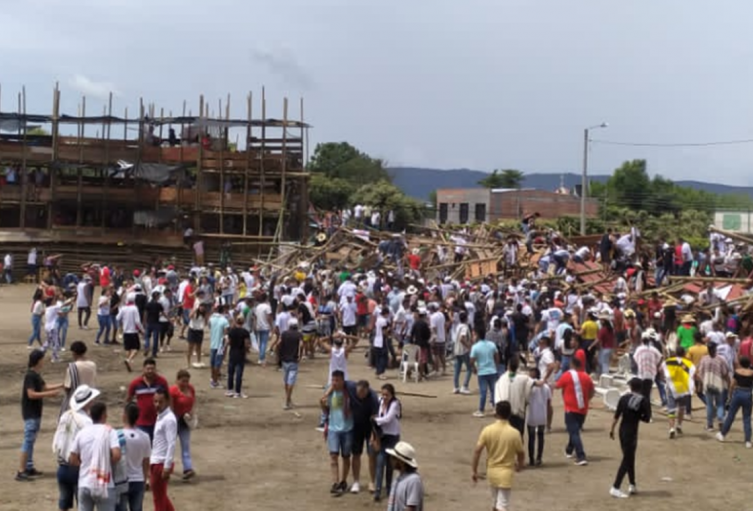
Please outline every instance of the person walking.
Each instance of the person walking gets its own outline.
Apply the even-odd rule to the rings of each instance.
[[[86,385],[81,385],[75,391],[72,397],[66,403],[67,409],[59,419],[52,446],[58,462],[57,478],[59,494],[58,507],[59,511],[66,511],[73,508],[74,498],[77,498],[78,489],[79,467],[69,464],[71,451],[75,437],[81,430],[93,423],[88,413],[94,400],[99,396],[100,392]]]
[[[134,401],[138,407],[140,412],[136,425],[138,429],[145,432],[152,441],[154,434],[154,429],[157,418],[157,412],[154,402],[154,397],[158,390],[162,389],[166,391],[169,387],[167,380],[157,372],[155,359],[150,358],[146,358],[143,363],[142,375],[133,380],[129,386],[127,393],[126,401]]]
[[[708,346],[708,355],[701,359],[698,369],[698,380],[702,388],[706,401],[706,431],[714,431],[714,417],[716,416],[718,426],[720,431],[722,428],[725,409],[725,405],[724,398],[727,394],[731,377],[727,361],[717,353],[717,344],[712,342]]]
[[[193,421],[194,410],[196,398],[196,393],[194,388],[190,382],[191,376],[188,370],[182,369],[177,372],[176,383],[168,389],[173,412],[177,421],[177,434],[180,440],[183,475],[182,479],[186,481],[196,476],[193,467],[191,453],[191,425]]]
[[[379,401],[375,392],[371,389],[368,381],[362,380],[355,383],[346,380],[345,385],[348,395],[353,419],[352,462],[353,483],[351,487],[351,493],[360,493],[361,459],[365,445],[367,453],[369,471],[370,475],[368,489],[371,493],[375,491],[376,457],[371,441],[373,428],[371,420],[376,416],[379,410]]]
[[[37,289],[34,294],[32,307],[31,310],[31,316],[32,332],[28,340],[28,349],[32,349],[35,339],[40,346],[43,346],[41,335],[42,328],[45,315],[45,306],[43,293],[41,289]]]
[[[122,457],[121,445],[116,430],[107,424],[107,405],[102,402],[95,402],[90,409],[92,424],[82,429],[76,436],[72,445],[69,463],[73,466],[79,467],[78,490],[79,510],[92,510],[96,507],[98,511],[114,511],[118,499],[114,484],[113,469]]]
[[[79,329],[88,330],[89,328],[88,323],[91,316],[91,308],[93,300],[93,286],[89,275],[85,274],[82,279],[76,286],[76,303]]]
[[[120,308],[116,318],[117,322],[122,325],[123,339],[123,346],[126,356],[124,363],[129,373],[132,372],[132,363],[140,349],[140,343],[139,334],[143,333],[144,329],[141,322],[141,318],[138,309],[135,304],[135,295],[129,292],[126,298],[126,304]]]
[[[470,361],[470,352],[472,345],[472,337],[470,328],[468,324],[468,315],[466,311],[462,311],[459,315],[459,324],[455,333],[455,340],[453,349],[454,353],[454,394],[470,394],[469,387],[472,371]],[[461,370],[464,365],[467,368],[462,388],[459,383]]]
[[[262,366],[266,366],[266,353],[271,330],[274,324],[274,319],[271,306],[266,293],[262,293],[259,298],[259,302],[253,310],[254,320],[254,329],[259,345],[259,351],[258,364]]]
[[[550,386],[542,381],[540,385],[536,385],[532,388],[526,413],[526,420],[528,439],[528,444],[529,464],[532,466],[538,466],[542,465],[545,430],[547,423],[547,411],[551,401],[552,394]],[[533,367],[529,369],[529,378],[533,380],[539,381],[541,376],[537,367]]]
[[[154,405],[157,415],[152,446],[152,451],[150,459],[150,484],[153,497],[154,511],[175,511],[167,492],[170,477],[173,471],[174,461],[174,454],[177,441],[178,427],[176,418],[170,408],[170,400],[168,391],[164,388],[158,388],[154,394]]]
[[[732,382],[730,392],[731,398],[729,408],[721,430],[716,437],[720,442],[724,442],[735,419],[738,411],[742,408],[745,443],[746,448],[753,447],[751,443],[751,412],[753,405],[751,395],[753,388],[753,369],[751,369],[751,360],[746,357],[740,357],[739,362],[739,366],[735,371],[732,377]]]
[[[45,352],[41,350],[34,350],[29,355],[27,372],[24,378],[21,399],[21,408],[24,425],[24,434],[19,463],[19,468],[15,477],[16,481],[23,482],[42,475],[34,466],[33,452],[37,436],[41,428],[41,421],[43,409],[43,399],[57,396],[63,388],[63,384],[47,385],[41,374],[44,367]]]
[[[487,462],[487,479],[492,489],[492,510],[497,511],[508,511],[510,507],[511,493],[514,473],[523,470],[525,461],[525,455],[521,436],[518,430],[510,425],[511,407],[510,403],[506,401],[501,401],[495,404],[495,413],[496,421],[483,429],[479,437],[474,451],[472,463],[472,480],[475,486],[479,479],[478,468],[481,455],[486,450]]]
[[[134,403],[127,403],[124,409],[122,420],[124,425],[121,431],[125,440],[125,450],[124,454],[128,484],[127,491],[122,494],[116,507],[116,511],[142,511],[144,498],[150,469],[151,443],[149,436],[136,427],[140,411]]]
[[[350,407],[349,396],[345,388],[344,374],[340,371],[335,371],[332,375],[332,384],[320,401],[320,406],[327,416],[327,427],[325,431],[327,446],[330,457],[330,467],[333,482],[330,491],[333,495],[342,495],[347,489],[347,480],[350,467],[350,459],[352,452],[352,443],[354,422]],[[340,471],[339,460],[341,456],[343,460],[342,472]]]
[[[238,315],[235,319],[235,324],[228,332],[223,350],[228,353],[228,376],[226,397],[239,398],[247,398],[248,396],[242,393],[243,377],[247,353],[249,353],[251,348],[251,340],[249,331],[244,328],[244,323],[245,319],[242,315]]]
[[[95,362],[88,359],[86,356],[88,349],[86,345],[83,341],[74,341],[70,346],[73,362],[69,363],[65,374],[63,386],[65,393],[63,401],[61,404],[60,416],[68,410],[68,402],[74,393],[80,385],[96,386],[97,366]]]
[[[223,305],[218,305],[216,310],[209,319],[210,337],[210,355],[211,377],[210,385],[213,389],[222,387],[219,381],[224,356],[223,347],[230,325],[228,320],[225,315],[226,307]]]
[[[162,303],[160,302],[161,294],[159,291],[153,291],[151,295],[151,299],[145,306],[145,313],[146,331],[144,337],[144,355],[149,357],[150,348],[156,353],[157,350],[153,347],[159,344],[159,340],[161,328],[160,325],[160,319],[164,312]]]
[[[633,355],[633,359],[636,369],[636,376],[642,382],[641,393],[650,403],[651,393],[656,377],[659,372],[663,358],[662,353],[653,346],[657,338],[656,330],[648,329],[641,335],[641,345],[635,351]]]
[[[302,336],[298,329],[298,322],[296,318],[291,318],[288,323],[288,330],[282,333],[277,348],[278,357],[282,365],[284,385],[285,389],[285,401],[284,410],[289,410],[293,408],[292,395],[297,380],[298,372],[298,364],[301,358],[303,349]]]
[[[206,304],[197,301],[194,310],[191,312],[188,325],[187,340],[188,346],[186,352],[187,369],[193,366],[191,364],[192,356],[196,355],[196,365],[194,367],[201,368],[201,349],[203,342],[204,334],[204,330],[206,326]],[[200,290],[197,295],[201,298],[204,292]]]
[[[685,358],[685,349],[681,346],[677,346],[675,356],[669,357],[661,366],[667,382],[667,388],[669,432],[669,438],[673,439],[678,435],[683,434],[682,427],[687,402],[694,391],[694,380],[696,369],[692,363]]]
[[[389,318],[390,314],[389,308],[385,306],[379,309],[379,315],[374,319],[372,328],[374,333],[372,344],[372,348],[374,355],[376,375],[378,380],[386,380],[387,378],[384,374],[387,368],[388,362],[388,345],[390,342],[391,331]]]
[[[381,498],[381,492],[383,485],[383,475],[386,487],[386,495],[390,495],[393,479],[393,468],[389,462],[387,450],[395,447],[400,440],[401,427],[400,422],[402,415],[402,403],[396,398],[394,386],[389,383],[382,386],[377,415],[373,418],[374,428],[374,440],[379,447],[377,456],[374,501],[379,502]]]
[[[643,381],[638,378],[634,378],[629,381],[630,392],[622,396],[619,400],[610,431],[610,438],[614,441],[616,425],[620,422],[619,437],[623,457],[613,485],[609,492],[611,496],[617,498],[625,498],[637,492],[635,469],[635,460],[638,438],[638,431],[640,422],[649,422],[651,417],[651,407],[649,399],[643,393]],[[620,488],[626,474],[629,480],[629,487],[628,494],[623,493]]]
[[[494,407],[494,387],[497,380],[497,366],[499,362],[499,357],[497,346],[492,342],[485,339],[485,331],[483,326],[478,326],[476,334],[476,340],[471,349],[470,355],[472,367],[478,378],[478,382],[480,391],[479,408],[473,415],[474,417],[481,418],[485,416],[484,412],[487,395],[487,391],[490,395],[490,404]]]
[[[522,437],[525,431],[526,415],[526,408],[536,381],[528,375],[518,373],[520,361],[516,356],[510,359],[507,372],[498,378],[494,390],[494,401],[495,405],[502,401],[507,401],[511,407],[511,415],[508,420],[512,426],[520,432]]]
[[[107,344],[110,338],[110,332],[112,323],[110,302],[111,300],[112,289],[108,287],[103,289],[97,303],[97,315],[98,329],[95,340],[95,345],[100,345],[100,339],[104,334],[104,343]]]
[[[588,374],[584,373],[582,361],[575,356],[571,362],[573,368],[563,374],[556,383],[556,388],[561,389],[565,411],[565,423],[569,439],[565,450],[566,458],[572,458],[574,453],[576,457],[575,465],[584,466],[588,464],[580,433],[586,418],[590,401],[595,393],[594,383]]]
[[[415,454],[415,450],[412,445],[401,441],[394,448],[386,450],[391,458],[393,469],[397,470],[400,474],[392,488],[388,501],[388,511],[423,511],[424,490],[421,478],[417,471],[418,467]]]

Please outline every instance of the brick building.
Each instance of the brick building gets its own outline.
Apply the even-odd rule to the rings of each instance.
[[[492,222],[503,219],[518,219],[529,213],[540,212],[542,219],[553,219],[564,216],[580,216],[580,197],[571,194],[532,189],[500,189],[469,188],[465,189],[437,189],[437,221],[441,224],[446,223],[459,224],[479,222]],[[590,218],[598,216],[599,204],[597,199],[586,199],[586,216]]]

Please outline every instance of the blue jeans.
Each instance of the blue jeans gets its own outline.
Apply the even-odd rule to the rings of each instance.
[[[148,353],[150,346],[158,348],[159,344],[159,340],[160,332],[161,328],[159,323],[155,324],[147,324],[145,332],[144,341],[144,351]],[[153,348],[153,353],[156,352]]]
[[[259,345],[259,361],[264,362],[266,356],[267,346],[270,334],[270,330],[256,330],[256,335]]]
[[[487,389],[491,397],[490,398],[491,408],[494,409],[494,388],[497,378],[497,374],[492,374],[488,375],[478,375],[478,383],[480,391],[479,411],[483,412],[484,411],[487,394]]]
[[[565,423],[569,438],[566,450],[567,455],[575,452],[578,461],[585,460],[586,456],[580,435],[581,429],[585,420],[586,416],[578,413],[566,412],[565,415]]]
[[[376,371],[376,375],[382,375],[386,371],[388,360],[388,352],[386,347],[379,348],[375,347],[371,349],[373,349],[375,361]]]
[[[612,348],[601,348],[599,354],[599,358],[600,374],[609,375],[610,369],[610,363],[613,350]]]
[[[79,473],[79,468],[68,465],[59,465],[57,472],[57,480],[59,491],[58,509],[64,510],[73,509],[74,498],[77,494],[77,488]]]
[[[724,419],[725,403],[722,399],[723,395],[722,390],[713,389],[706,389],[706,401],[707,423],[707,428],[712,428],[715,412],[716,414],[717,420],[720,424]]]
[[[115,492],[112,488],[108,493],[108,498],[96,498],[92,497],[90,488],[79,488],[78,496],[79,506],[78,511],[94,511],[96,506],[97,511],[114,511],[117,503],[117,497]]]
[[[69,319],[67,315],[58,318],[57,322],[58,328],[58,335],[60,347],[64,349],[67,336],[69,325]]]
[[[143,511],[143,503],[145,492],[145,482],[128,482],[128,489],[127,493],[122,494],[120,501],[116,506],[116,511]]]
[[[471,377],[472,372],[470,362],[470,356],[466,353],[467,354],[455,356],[454,363],[454,388],[457,389],[459,388],[459,384],[460,374],[464,364],[466,368],[466,372],[464,380],[463,388],[468,389],[469,384]]]
[[[28,419],[24,420],[24,434],[21,452],[26,453],[27,455],[26,469],[30,470],[34,468],[33,453],[36,439],[41,426],[41,418],[34,419]]]
[[[753,400],[750,389],[736,388],[733,392],[731,402],[721,431],[722,435],[726,436],[731,428],[733,422],[739,409],[742,408],[743,418],[743,426],[746,443],[751,441],[751,412],[753,405]]]
[[[386,480],[386,495],[389,495],[391,490],[393,474],[393,468],[388,455],[385,449],[393,449],[400,440],[399,435],[383,435],[380,442],[380,450],[377,455],[375,480],[375,495],[381,495],[381,491],[383,486],[383,479]]]
[[[182,465],[184,473],[189,470],[193,470],[192,465],[192,461],[190,448],[191,434],[191,429],[186,426],[181,426],[179,420],[178,431],[178,436],[180,440]]]
[[[245,367],[245,360],[242,359],[238,360],[234,360],[231,358],[228,364],[228,378],[227,391],[235,391],[235,393],[240,394],[242,386],[244,369]]]
[[[108,313],[107,315],[97,315],[98,324],[99,328],[96,336],[95,343],[99,344],[101,336],[104,334],[104,338],[105,342],[108,342],[110,333],[111,325],[111,317]]]
[[[555,381],[559,379],[564,373],[570,369],[570,364],[572,356],[570,355],[561,355],[560,367],[558,371],[555,376]],[[543,378],[544,376],[542,373],[541,377]]]
[[[31,319],[32,329],[32,333],[28,340],[28,345],[31,346],[35,339],[40,345],[44,345],[41,338],[41,333],[42,317],[36,314],[32,314]]]
[[[654,381],[656,383],[660,398],[662,406],[666,406],[668,402],[667,400],[666,385],[663,379],[660,378],[658,373]]]

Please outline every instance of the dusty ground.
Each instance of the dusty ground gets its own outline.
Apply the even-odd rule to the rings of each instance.
[[[268,510],[383,509],[387,504],[374,505],[366,493],[335,499],[329,495],[329,469],[325,445],[315,428],[318,416],[317,398],[320,392],[308,386],[323,383],[327,363],[322,359],[303,364],[295,398],[301,418],[282,410],[281,374],[271,369],[248,368],[246,375],[247,400],[227,400],[221,390],[209,390],[207,370],[192,370],[198,394],[201,426],[194,434],[193,453],[198,477],[191,483],[172,482],[170,494],[179,511],[243,510],[251,508]],[[591,464],[584,468],[572,466],[562,455],[566,439],[561,412],[561,400],[556,398],[555,432],[547,436],[543,467],[523,472],[515,479],[514,509],[603,511],[637,506],[641,509],[749,509],[749,477],[744,474],[753,460],[753,452],[744,449],[739,418],[727,444],[721,445],[705,432],[699,419],[685,425],[686,437],[670,442],[666,437],[666,426],[662,420],[642,428],[638,456],[638,480],[641,496],[618,502],[606,494],[620,461],[619,444],[608,439],[609,413],[595,408],[587,420],[584,442]],[[403,438],[415,445],[427,491],[426,510],[489,509],[489,490],[482,481],[474,488],[470,480],[471,453],[480,429],[492,419],[472,419],[478,396],[454,396],[450,392],[452,385],[450,377],[424,384],[397,384],[397,388],[438,395],[437,400],[404,396]],[[48,474],[35,482],[19,483],[12,481],[23,431],[18,399],[27,356],[25,341],[28,336],[30,287],[0,287],[0,433],[0,510],[56,509],[57,490],[54,475],[56,467],[50,448],[58,400],[48,400],[36,453],[37,467]],[[100,369],[99,382],[111,410],[111,423],[118,425],[123,396],[118,387],[131,381],[116,353],[93,345],[94,330],[80,331],[72,325],[68,342],[79,339],[87,342]],[[183,343],[177,342],[174,351],[159,358],[158,368],[171,381],[183,362]],[[358,352],[349,365],[354,378],[371,376]],[[64,366],[48,364],[44,377],[49,383],[61,382]]]

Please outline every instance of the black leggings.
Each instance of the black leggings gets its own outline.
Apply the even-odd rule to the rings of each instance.
[[[87,326],[91,316],[91,307],[78,307],[78,327]],[[84,317],[82,324],[82,313]]]
[[[533,465],[534,461],[541,462],[543,453],[544,445],[545,426],[527,426],[528,436],[528,448],[529,460]],[[538,440],[538,448],[536,451],[535,448]]]
[[[626,474],[631,485],[635,485],[635,458],[637,447],[637,434],[632,434],[626,435],[620,434],[620,441],[623,457],[619,468],[617,474],[614,485],[615,488],[619,489]]]

